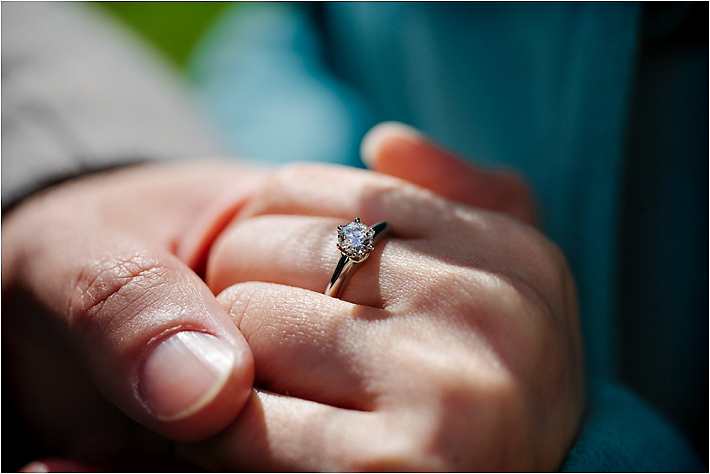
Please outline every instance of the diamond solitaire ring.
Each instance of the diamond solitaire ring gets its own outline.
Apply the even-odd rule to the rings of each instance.
[[[352,222],[338,226],[338,239],[337,246],[341,253],[341,257],[326,289],[324,294],[337,298],[344,287],[347,281],[354,271],[355,264],[362,263],[368,258],[371,251],[373,250],[375,241],[383,232],[387,226],[387,222],[380,222],[371,227],[361,223],[358,217]]]

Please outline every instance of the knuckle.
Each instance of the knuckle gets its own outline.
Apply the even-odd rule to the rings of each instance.
[[[415,429],[407,428],[397,425],[383,431],[384,437],[378,436],[370,440],[345,467],[346,472],[373,472],[420,471],[429,472],[444,471],[445,467],[439,456],[433,453],[429,441],[431,437],[420,428]]]
[[[441,377],[429,380],[440,388],[436,397],[428,397],[427,408],[418,408],[428,416],[408,416],[405,422],[392,420],[391,425],[382,431],[384,436],[373,438],[346,467],[347,471],[380,472],[423,470],[429,472],[468,470],[504,470],[519,467],[516,460],[520,446],[517,442],[518,436],[512,436],[518,429],[527,432],[527,420],[523,418],[523,403],[519,388],[507,378],[474,382],[469,380],[459,381]],[[510,438],[510,447],[502,448]],[[471,431],[470,426],[477,426],[477,430]]]
[[[536,256],[529,270],[529,275],[527,275],[527,285],[538,298],[537,298],[551,315],[558,314],[563,314],[568,311],[566,294],[571,279],[571,275],[565,255],[557,245],[548,239],[541,239],[536,251],[529,253]]]
[[[469,374],[458,380],[448,377],[439,381],[441,389],[436,403],[438,416],[432,421],[416,440],[418,452],[429,465],[444,470],[468,469],[490,471],[515,469],[516,456],[520,455],[516,439],[511,433],[527,432],[528,426],[522,387],[507,370],[500,370],[494,375],[484,376]],[[469,426],[476,426],[480,429],[470,433]]]
[[[318,165],[301,163],[293,163],[285,165],[267,178],[264,184],[258,192],[251,200],[246,212],[242,212],[242,218],[247,217],[253,217],[262,214],[275,213],[279,213],[291,204],[289,199],[284,199],[283,193],[290,193],[294,183],[313,182],[314,174],[318,170],[322,169],[322,165]]]
[[[334,168],[331,166],[313,163],[297,163],[289,163],[275,173],[272,178],[271,187],[279,189],[288,189],[294,186],[294,183],[301,183],[305,184],[318,182],[320,180],[327,180],[331,177]]]
[[[323,166],[321,165],[306,163],[288,163],[281,170],[277,172],[275,176],[277,180],[282,181],[289,182],[293,179],[307,177]]]
[[[141,253],[134,252],[123,255],[113,255],[98,259],[84,266],[74,282],[68,306],[70,324],[84,329],[105,331],[123,324],[130,318],[157,301],[159,295],[154,290],[167,284],[173,271],[156,259]]]
[[[408,300],[408,310],[420,314],[428,314],[433,316],[438,320],[445,319],[452,322],[462,318],[468,321],[481,311],[481,305],[487,300],[483,297],[501,285],[501,279],[495,274],[482,270],[445,264],[441,265],[431,266],[431,272],[434,278],[414,280],[409,284],[415,287],[410,293],[415,295]],[[436,298],[431,297],[436,294]]]

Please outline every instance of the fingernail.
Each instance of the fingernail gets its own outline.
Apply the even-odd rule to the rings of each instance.
[[[409,138],[418,141],[424,137],[417,129],[399,122],[384,122],[375,126],[368,131],[363,138],[360,149],[361,157],[364,163],[369,167],[373,167],[379,150],[386,140],[390,138],[393,134],[402,138]]]
[[[217,396],[233,372],[237,359],[237,353],[229,344],[211,335],[190,331],[183,331],[175,334],[161,342],[150,352],[141,369],[139,376],[139,391],[144,401],[156,417],[162,421],[176,421],[187,417],[195,413],[205,406]]]

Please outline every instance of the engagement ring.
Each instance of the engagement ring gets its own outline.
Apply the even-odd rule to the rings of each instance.
[[[338,226],[338,238],[337,247],[342,254],[334,273],[324,293],[329,296],[338,297],[348,279],[354,272],[354,266],[365,261],[369,256],[374,247],[374,243],[387,227],[387,222],[382,222],[378,223],[371,227],[361,223],[358,217],[352,222]]]

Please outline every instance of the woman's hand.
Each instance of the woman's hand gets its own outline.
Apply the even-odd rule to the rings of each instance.
[[[241,333],[198,275],[210,243],[263,179],[260,173],[231,164],[210,164],[202,162],[189,165],[147,165],[89,176],[57,186],[27,200],[3,218],[2,233],[3,343],[3,403],[11,399],[19,420],[50,453],[81,461],[93,461],[109,469],[146,468],[172,459],[172,446],[151,432],[176,440],[197,440],[215,434],[237,416],[251,392],[253,372],[252,355]],[[125,414],[147,427],[150,432],[129,421]]]
[[[533,228],[502,213],[509,209],[523,210],[518,217],[530,216],[528,204],[494,199],[488,206],[501,212],[492,212],[454,203],[401,180],[369,172],[322,166],[295,166],[276,174],[218,240],[208,262],[207,281],[248,341],[255,359],[255,390],[238,419],[216,438],[185,447],[183,454],[203,467],[215,469],[304,470],[552,470],[558,468],[577,430],[584,401],[580,342],[572,278],[558,249]],[[356,272],[338,300],[322,294],[340,256],[335,246],[336,227],[358,217],[370,225],[385,219],[393,230]],[[369,148],[367,162],[378,164],[393,163],[384,139]],[[437,148],[420,143],[429,152]]]

